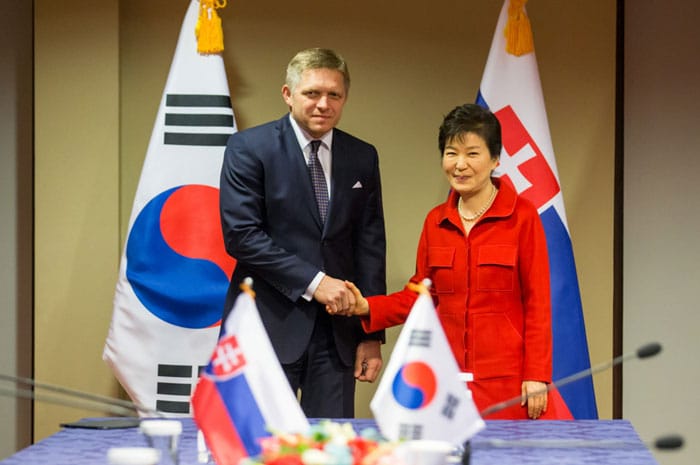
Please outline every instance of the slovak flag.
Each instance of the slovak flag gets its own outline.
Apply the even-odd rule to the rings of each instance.
[[[532,202],[538,209],[545,231],[549,255],[552,309],[553,353],[553,377],[555,381],[577,372],[591,368],[576,270],[571,242],[545,108],[529,21],[522,2],[506,0],[500,14],[476,102],[491,110],[498,118],[502,127],[503,148],[495,175],[512,184],[520,195]],[[597,419],[597,410],[592,381],[589,377],[558,389],[574,419]]]
[[[236,129],[223,58],[220,54],[201,55],[197,51],[195,28],[200,11],[200,1],[190,0],[155,121],[134,200],[114,298],[113,316],[102,356],[134,403],[170,416],[189,416],[192,390],[216,343],[227,290],[236,261],[225,251],[219,213],[219,178],[225,145],[229,137]]]
[[[464,382],[459,379],[460,371],[443,330],[427,288],[429,281],[419,287],[419,296],[413,306],[398,338],[388,363],[370,406],[378,426],[383,436],[392,441],[421,439],[446,441],[455,444],[462,444],[482,429],[485,425]]]
[[[289,433],[308,433],[309,425],[293,392],[272,347],[260,317],[251,291],[244,289],[237,299],[231,312],[224,323],[223,331],[209,363],[201,375],[192,399],[194,420],[201,431],[217,465],[237,465],[241,458],[257,456],[261,451],[260,439],[271,435],[271,431]]]

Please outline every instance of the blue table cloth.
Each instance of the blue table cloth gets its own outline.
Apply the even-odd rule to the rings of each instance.
[[[617,465],[658,465],[650,451],[627,420],[530,421],[486,420],[486,428],[470,440],[471,454],[470,465],[513,465],[517,464],[558,465],[574,464]],[[24,449],[0,462],[1,465],[20,465],[44,464],[61,465],[107,465],[107,450],[111,447],[147,446],[147,441],[137,428],[105,429],[64,428],[59,432]],[[197,465],[196,427],[191,419],[181,419],[183,431],[180,441],[180,464],[185,465]],[[335,420],[342,423],[349,420],[357,431],[375,425],[374,420],[364,419]]]

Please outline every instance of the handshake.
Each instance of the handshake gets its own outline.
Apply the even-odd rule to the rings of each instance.
[[[313,296],[315,300],[325,305],[326,311],[332,315],[350,316],[357,315],[367,315],[369,312],[369,306],[367,301],[359,290],[352,282],[340,280],[329,276],[324,276],[321,281]]]

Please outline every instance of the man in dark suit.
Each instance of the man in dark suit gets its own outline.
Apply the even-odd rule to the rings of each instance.
[[[282,94],[291,112],[278,120],[232,134],[227,146],[221,174],[220,207],[225,244],[228,252],[237,260],[226,302],[224,319],[231,308],[244,278],[253,277],[257,305],[268,334],[293,390],[300,394],[301,406],[308,417],[349,418],[354,416],[355,380],[374,382],[381,368],[380,344],[384,333],[364,334],[356,317],[330,316],[324,306],[341,313],[355,304],[355,297],[344,284],[344,280],[353,281],[365,295],[385,294],[385,233],[377,150],[373,146],[336,128],[348,95],[350,78],[344,59],[330,49],[309,49],[300,52],[290,61]]]

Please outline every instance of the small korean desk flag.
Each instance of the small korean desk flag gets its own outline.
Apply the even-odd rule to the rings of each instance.
[[[239,295],[224,325],[224,331],[220,337],[209,364],[201,375],[192,399],[195,422],[203,434],[217,465],[237,465],[241,458],[258,455],[261,451],[260,439],[271,435],[271,431],[290,433],[306,433],[309,429],[308,421],[304,415],[275,354],[258,312],[250,285],[242,284],[244,292]]]
[[[461,444],[468,440],[485,426],[464,382],[459,379],[460,371],[452,353],[426,286],[429,281],[420,287],[420,293],[404,325],[370,406],[382,434],[389,440],[406,440],[421,439],[440,440]]]

